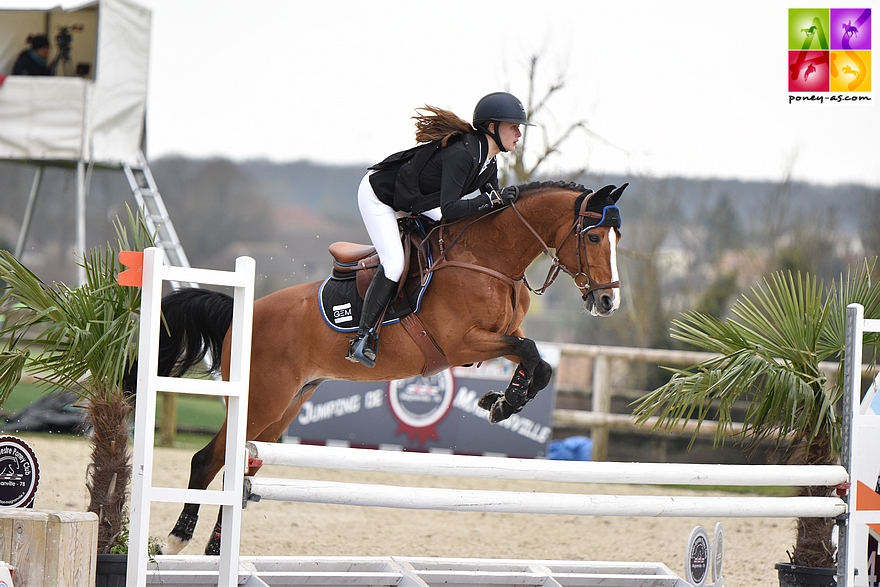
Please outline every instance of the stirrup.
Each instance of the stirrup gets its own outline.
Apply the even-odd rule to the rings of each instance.
[[[346,357],[349,361],[360,363],[369,368],[374,368],[376,362],[377,354],[378,339],[372,329],[362,336],[358,335],[350,342],[349,352]]]

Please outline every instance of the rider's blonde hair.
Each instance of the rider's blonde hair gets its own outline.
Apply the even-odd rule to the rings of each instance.
[[[427,143],[439,140],[442,141],[441,145],[445,147],[450,140],[459,135],[477,131],[471,124],[450,111],[432,106],[426,105],[415,110],[420,113],[414,117],[416,129],[416,142],[421,143]]]

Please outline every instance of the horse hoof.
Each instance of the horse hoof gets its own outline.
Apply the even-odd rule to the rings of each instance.
[[[167,543],[161,547],[159,554],[166,555],[175,555],[181,552],[186,547],[190,540],[182,540],[178,537],[170,533],[167,539]]]
[[[507,419],[514,412],[509,405],[504,401],[503,397],[499,397],[490,410],[489,419],[490,424],[494,424]]]
[[[485,410],[490,411],[495,404],[498,399],[502,397],[502,393],[491,391],[485,394],[478,400],[477,405],[480,408]]]

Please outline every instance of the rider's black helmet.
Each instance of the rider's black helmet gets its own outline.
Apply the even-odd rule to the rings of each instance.
[[[507,92],[495,92],[482,97],[474,109],[473,122],[474,127],[491,136],[502,152],[506,152],[499,135],[498,122],[507,122],[519,125],[531,125],[527,119],[524,107],[518,98]],[[489,122],[496,122],[494,132],[489,131],[488,126]]]
[[[491,121],[530,125],[526,117],[525,109],[519,99],[507,92],[494,92],[483,97],[476,105],[473,117],[473,123],[476,128],[484,128]]]

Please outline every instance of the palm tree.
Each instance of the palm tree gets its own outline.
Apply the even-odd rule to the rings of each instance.
[[[129,440],[131,402],[123,389],[128,367],[136,361],[141,289],[117,285],[115,278],[121,266],[117,260],[119,250],[142,250],[153,243],[140,215],[135,217],[128,211],[128,230],[116,219],[117,244],[94,248],[81,261],[86,273],[86,284],[73,289],[63,284],[47,285],[6,250],[0,250],[0,279],[6,282],[0,306],[16,307],[0,330],[0,339],[7,341],[0,351],[0,406],[5,401],[25,371],[33,374],[47,391],[70,390],[81,398],[92,431],[90,439],[92,450],[86,483],[90,496],[89,510],[99,516],[98,552],[103,552],[124,527],[126,502],[131,473]]]
[[[634,413],[642,424],[652,415],[660,418],[654,429],[674,430],[690,417],[701,422],[711,416],[720,423],[714,441],[718,446],[731,431],[734,402],[748,401],[740,440],[748,447],[767,439],[774,441],[785,463],[835,464],[840,454],[842,427],[838,407],[843,387],[843,366],[830,375],[819,366],[822,361],[843,359],[846,305],[860,302],[865,308],[865,317],[880,318],[880,285],[873,278],[876,258],[840,277],[840,282],[826,289],[821,281],[808,275],[777,272],[737,300],[728,319],[722,320],[696,312],[687,312],[673,322],[671,337],[718,355],[684,370],[674,370],[669,382],[640,399]],[[833,520],[804,518],[799,519],[796,543],[790,555],[793,564],[811,567],[833,567],[834,563],[831,541]],[[880,351],[880,341],[876,334],[865,338],[865,353]],[[825,487],[803,487],[801,495],[829,495],[831,490]]]

